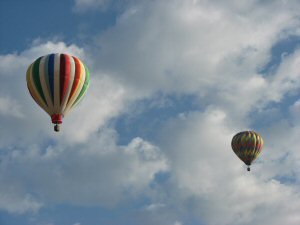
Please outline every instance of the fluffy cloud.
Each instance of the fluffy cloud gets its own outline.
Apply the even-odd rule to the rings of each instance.
[[[250,78],[258,67],[263,65],[269,60],[270,48],[278,39],[281,32],[288,27],[296,25],[292,16],[297,12],[288,10],[283,3],[281,10],[272,4],[260,6],[260,10],[249,10],[248,14],[243,14],[238,10],[227,6],[221,3],[214,4],[203,1],[175,1],[169,2],[153,1],[148,3],[136,4],[123,13],[118,20],[116,26],[100,37],[99,43],[102,48],[99,66],[112,70],[112,74],[122,76],[127,82],[143,89],[160,89],[174,91],[194,92],[200,89],[205,93],[209,89],[217,86],[219,89],[219,83],[226,84],[239,77]],[[269,11],[276,9],[277,14],[269,13]],[[244,7],[250,9],[249,5]],[[252,8],[256,5],[252,3]]]
[[[128,7],[118,18],[116,24],[96,38],[101,50],[96,53],[98,62],[96,68],[121,82],[126,91],[136,97],[151,97],[155,93],[160,92],[170,95],[193,95],[198,97],[200,107],[214,106],[219,107],[233,116],[229,118],[249,126],[256,120],[252,117],[245,119],[251,112],[264,112],[271,102],[280,102],[286,95],[299,87],[297,67],[298,53],[281,58],[281,66],[267,75],[262,73],[272,60],[272,48],[279,42],[291,35],[297,33],[298,22],[297,17],[299,5],[282,2],[273,2],[263,3],[256,1],[250,1],[246,3],[232,2],[226,4],[222,1],[211,2],[205,1],[163,1],[139,2],[131,1]]]
[[[1,187],[0,194],[1,192],[0,201],[0,209],[4,209],[11,213],[16,213],[21,214],[27,212],[36,212],[41,208],[43,204],[34,199],[28,194],[21,194],[17,193],[14,187],[7,187],[4,185],[5,187]]]
[[[113,27],[101,32],[95,40],[100,50],[94,53],[92,43],[89,50],[73,45],[68,46],[62,42],[37,42],[27,50],[18,54],[0,56],[0,71],[3,87],[0,91],[0,121],[5,129],[0,130],[1,168],[5,185],[1,190],[0,207],[11,212],[35,211],[43,205],[62,203],[77,205],[100,205],[111,208],[123,201],[132,200],[143,192],[147,192],[150,200],[138,213],[144,224],[186,224],[184,218],[191,217],[206,224],[299,224],[299,188],[294,184],[299,184],[299,155],[297,151],[300,129],[296,114],[300,110],[297,102],[290,106],[290,118],[270,119],[268,127],[259,127],[266,142],[265,151],[255,165],[251,174],[246,172],[229,146],[233,134],[242,129],[247,129],[256,122],[259,116],[280,110],[269,107],[272,102],[281,103],[288,96],[298,94],[299,82],[299,50],[280,59],[280,65],[268,74],[262,74],[263,69],[272,59],[272,48],[280,41],[297,32],[299,3],[248,1],[130,1],[129,6],[124,8]],[[91,70],[91,86],[85,99],[65,120],[60,134],[53,133],[48,116],[40,110],[30,98],[25,85],[25,71],[29,63],[39,56],[53,51],[74,54],[86,61]],[[118,134],[109,122],[126,111],[135,116],[138,112],[129,105],[141,99],[157,97],[157,93],[169,95],[194,95],[197,99],[202,112],[191,112],[187,109],[175,118],[167,118],[159,129],[160,140],[155,143],[136,137],[125,146],[118,146]],[[95,6],[106,8],[110,1],[89,1],[77,0],[75,7],[85,9]],[[155,181],[155,174],[167,170],[171,176],[163,182]],[[253,110],[257,115],[248,117]],[[288,206],[282,206],[282,202],[288,202]]]
[[[96,72],[91,74],[91,84],[86,98],[65,120],[66,125],[61,128],[65,130],[61,136],[54,136],[53,130],[49,116],[32,100],[27,89],[26,82],[26,71],[28,66],[39,56],[55,52],[62,52],[77,56],[87,63],[88,67],[93,71],[93,60],[89,60],[89,56],[85,53],[83,49],[75,45],[68,46],[62,42],[50,42],[42,43],[36,40],[31,48],[20,53],[5,55],[0,56],[0,74],[2,81],[3,87],[0,92],[0,118],[1,124],[5,125],[6,129],[1,129],[1,145],[13,143],[17,136],[20,141],[28,139],[37,141],[45,137],[58,139],[75,143],[85,141],[91,133],[96,131],[110,119],[119,114],[129,96],[120,84],[106,75]],[[10,136],[13,132],[16,136]]]
[[[297,148],[297,144],[282,138],[278,141],[284,144],[270,147],[272,142],[276,143],[276,137],[265,136],[267,143],[261,156],[263,161],[259,160],[253,166],[251,173],[246,172],[242,162],[235,156],[230,146],[230,142],[235,130],[235,125],[229,124],[225,113],[217,109],[213,109],[200,113],[193,113],[176,119],[170,120],[162,131],[162,146],[170,162],[172,174],[170,181],[173,188],[170,192],[173,199],[173,204],[191,205],[192,210],[185,212],[205,224],[278,224],[285,223],[290,225],[299,223],[300,219],[298,215],[300,198],[299,189],[296,185],[300,177],[293,177],[294,181],[292,183],[277,179],[281,176],[288,178],[288,171],[292,172],[300,166],[295,165],[295,161],[299,163],[299,158],[291,157],[279,163],[275,157],[277,169],[272,168],[270,157],[275,152],[283,151],[288,144],[292,155]],[[289,202],[288,207],[283,207],[281,202]],[[290,134],[296,134],[292,130]]]
[[[29,49],[22,52],[18,54],[18,53],[4,55],[0,55],[0,74],[2,85],[3,83],[0,93],[1,98],[0,103],[0,109],[1,113],[0,120],[5,123],[5,118],[1,118],[8,114],[16,118],[17,122],[11,121],[11,126],[13,130],[23,117],[30,118],[30,119],[34,118],[38,121],[40,117],[35,115],[36,110],[30,110],[32,109],[38,109],[32,103],[31,98],[27,90],[26,79],[26,72],[29,65],[37,58],[42,55],[48,54],[54,52],[64,52],[76,55],[80,57],[84,57],[82,49],[81,49],[74,45],[66,46],[63,42],[59,42],[55,43],[52,42],[40,43],[37,39]],[[12,132],[7,132],[8,134]]]
[[[282,58],[282,62],[276,72],[273,76],[269,78],[270,82],[268,93],[268,99],[271,100],[277,101],[277,102],[282,100],[282,98],[286,97],[285,95],[297,94],[299,86],[300,86],[299,80],[300,76],[299,68],[300,60],[300,50],[296,49],[294,53],[287,56],[283,56]]]
[[[8,97],[0,97],[0,114],[8,116],[17,117],[22,117],[23,115],[21,111],[20,106],[15,100],[11,99]]]
[[[43,43],[35,42],[31,48],[21,53],[1,56],[1,75],[3,87],[0,94],[0,120],[2,128],[0,141],[1,151],[1,183],[5,184],[0,191],[0,207],[10,212],[22,213],[29,211],[36,211],[45,203],[67,203],[81,205],[98,205],[111,206],[125,198],[124,193],[134,197],[137,193],[146,188],[156,172],[167,169],[166,161],[157,147],[137,137],[130,142],[128,146],[117,146],[117,134],[105,125],[110,119],[119,114],[129,96],[122,86],[106,75],[97,72],[91,75],[91,85],[86,99],[77,108],[65,121],[61,134],[54,134],[49,116],[38,107],[31,98],[26,87],[25,75],[28,65],[39,56],[53,52],[63,52],[75,55],[89,62],[84,50],[74,45],[68,46],[62,42],[49,42]],[[111,190],[110,194],[107,190]]]
[[[168,168],[167,162],[160,150],[155,146],[139,138],[133,139],[128,146],[116,146],[116,136],[114,131],[105,130],[89,140],[88,144],[82,144],[75,147],[49,146],[45,149],[33,145],[25,149],[16,149],[1,157],[1,179],[5,185],[19,189],[20,193],[24,195],[24,200],[20,201],[16,196],[9,198],[10,196],[6,195],[7,198],[0,198],[0,204],[1,208],[14,212],[34,210],[42,205],[35,202],[41,202],[45,204],[59,204],[59,203],[90,206],[99,205],[107,207],[111,207],[122,201],[137,197],[140,193],[144,193],[150,183],[154,178],[155,174],[161,171],[166,171]],[[14,202],[7,205],[8,201]],[[4,195],[5,191],[0,194]]]
[[[111,119],[119,115],[126,107],[126,103],[129,99],[129,95],[125,89],[119,84],[105,75],[97,77],[97,73],[92,75],[96,77],[91,78],[91,83],[89,88],[88,93],[85,98],[75,110],[66,117],[62,129],[64,130],[60,138],[63,142],[68,141],[71,143],[82,142],[87,140],[89,136],[96,132]]]

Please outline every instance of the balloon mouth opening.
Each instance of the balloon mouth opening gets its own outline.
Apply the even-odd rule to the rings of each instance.
[[[53,114],[51,117],[52,123],[57,124],[61,124],[62,122],[62,115],[60,114]]]

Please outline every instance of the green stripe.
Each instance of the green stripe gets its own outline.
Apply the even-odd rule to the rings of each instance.
[[[37,90],[39,95],[40,95],[43,100],[46,106],[47,104],[44,94],[43,93],[43,92],[40,80],[39,67],[40,62],[42,57],[39,58],[34,62],[33,67],[33,71],[32,69],[34,84]]]
[[[72,106],[76,105],[78,103],[85,93],[89,85],[90,79],[90,74],[88,69],[84,64],[85,72],[86,74],[84,83],[82,88],[77,98],[73,104]]]

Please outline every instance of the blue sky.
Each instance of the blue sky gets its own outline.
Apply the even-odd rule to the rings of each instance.
[[[280,224],[295,225],[300,223],[300,159],[298,138],[300,134],[300,47],[300,4],[296,1],[252,1],[157,0],[149,1],[87,0],[11,1],[0,1],[0,125],[0,225],[7,225],[155,225],[275,225]],[[25,75],[28,65],[40,56],[55,52],[62,52],[78,56],[88,67],[91,74],[91,84],[84,99],[72,113],[65,118],[60,134],[54,133],[50,118],[31,99],[26,86]],[[233,134],[248,129],[255,130],[262,135],[265,143],[261,157],[253,164],[251,173],[246,172],[246,166],[234,155],[230,145]]]

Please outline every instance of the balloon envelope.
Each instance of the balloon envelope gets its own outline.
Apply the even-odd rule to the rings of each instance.
[[[28,89],[32,97],[39,106],[50,115],[53,123],[58,124],[62,123],[62,118],[70,112],[80,101],[84,95],[89,85],[90,77],[88,69],[78,58],[65,54],[49,54],[36,59],[28,68],[26,76],[27,84]]]
[[[233,138],[231,144],[232,148],[235,153],[246,165],[250,166],[253,161],[257,158],[261,151],[263,146],[263,140],[261,136],[257,133],[253,131],[244,131],[236,134]]]

